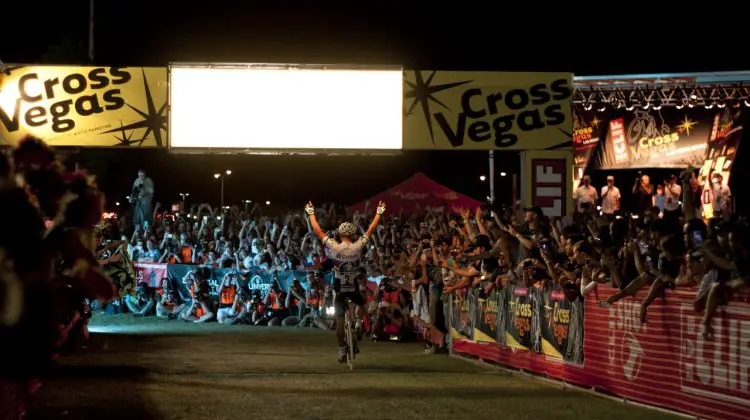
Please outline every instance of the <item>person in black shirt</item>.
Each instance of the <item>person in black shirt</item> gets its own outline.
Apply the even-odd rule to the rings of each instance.
[[[653,206],[653,194],[654,190],[652,185],[650,183],[649,175],[642,175],[637,177],[632,191],[633,195],[633,199],[632,214],[642,217],[651,213],[651,209]]]

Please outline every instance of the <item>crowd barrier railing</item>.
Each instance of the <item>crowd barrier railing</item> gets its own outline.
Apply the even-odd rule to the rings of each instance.
[[[474,296],[471,292],[453,295],[450,311],[453,353],[468,355],[488,361],[619,396],[628,400],[669,409],[704,418],[737,420],[750,418],[750,300],[747,294],[733,296],[727,307],[721,307],[713,321],[714,340],[703,340],[701,333],[702,315],[695,312],[693,306],[696,289],[688,288],[667,291],[666,299],[659,299],[649,306],[647,324],[640,323],[639,309],[648,291],[644,290],[609,307],[598,305],[616,292],[611,288],[600,287],[583,301],[576,301],[568,307],[555,296],[560,290],[540,291],[533,288],[509,288],[491,297]],[[496,301],[498,309],[495,329],[489,328],[488,322],[494,315],[491,310]]]

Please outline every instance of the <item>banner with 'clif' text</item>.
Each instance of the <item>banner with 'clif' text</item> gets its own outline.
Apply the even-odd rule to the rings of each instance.
[[[571,114],[572,73],[534,73],[432,71],[404,71],[404,149],[437,150],[549,149],[569,145],[573,126]]]
[[[0,145],[15,145],[23,138],[30,135],[41,139],[53,146],[110,147],[166,146],[167,114],[167,83],[166,67],[89,67],[67,66],[9,66],[9,74],[0,74]]]

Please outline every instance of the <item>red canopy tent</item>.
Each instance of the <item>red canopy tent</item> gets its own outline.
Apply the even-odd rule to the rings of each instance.
[[[387,203],[389,209],[394,212],[399,212],[403,207],[404,215],[411,215],[417,206],[424,208],[425,206],[436,207],[445,206],[447,212],[457,212],[459,208],[467,208],[474,209],[483,203],[451,190],[451,189],[439,184],[420,172],[403,182],[369,199],[370,205],[369,209],[374,210],[380,200]],[[366,200],[349,207],[350,214],[358,211],[363,213]]]

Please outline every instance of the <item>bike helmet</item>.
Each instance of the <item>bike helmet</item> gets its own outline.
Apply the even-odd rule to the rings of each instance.
[[[355,235],[356,233],[356,227],[353,223],[349,222],[344,222],[339,226],[338,231],[339,235],[341,236],[350,237]]]

